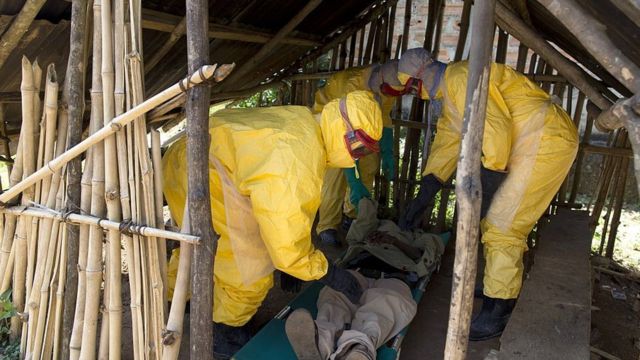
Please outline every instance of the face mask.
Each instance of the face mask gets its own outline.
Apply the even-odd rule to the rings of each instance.
[[[344,98],[340,100],[339,108],[342,118],[347,128],[347,131],[344,136],[345,145],[349,153],[354,160],[357,160],[374,152],[379,152],[378,142],[369,136],[361,129],[354,130],[348,116],[345,99]]]

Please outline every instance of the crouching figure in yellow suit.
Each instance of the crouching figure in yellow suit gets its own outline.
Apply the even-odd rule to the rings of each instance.
[[[481,178],[483,191],[481,221],[482,240],[486,262],[483,283],[483,308],[471,323],[470,340],[482,340],[501,335],[521,289],[523,269],[523,254],[527,250],[526,239],[536,222],[546,209],[568,173],[578,148],[577,130],[565,111],[553,103],[549,95],[526,77],[507,66],[493,63],[491,67],[485,125],[483,137]],[[411,202],[400,222],[401,228],[408,229],[418,226],[429,202],[455,171],[460,149],[462,124],[468,75],[468,62],[444,64],[433,60],[424,49],[412,49],[404,53],[398,68],[400,82],[412,86],[412,91],[423,99],[442,100],[442,112],[426,166],[422,174],[421,187],[416,199]]]
[[[220,235],[214,265],[214,294],[213,319],[216,333],[214,347],[216,358],[221,359],[229,358],[250,339],[246,324],[256,312],[272,286],[274,268],[303,281],[319,280],[356,303],[363,292],[357,280],[349,273],[329,263],[322,252],[314,248],[311,239],[311,228],[319,206],[323,175],[328,167],[353,168],[356,159],[378,150],[378,142],[382,134],[382,121],[380,107],[369,92],[352,92],[327,104],[316,120],[308,108],[297,106],[221,110],[211,117],[209,127],[211,142],[209,153],[210,183],[213,224],[215,231]],[[164,192],[175,222],[181,224],[187,191],[186,139],[181,139],[170,147],[163,158],[164,174]],[[168,269],[177,269],[175,252]]]
[[[371,91],[381,107],[384,128],[380,142],[380,153],[373,153],[360,159],[357,164],[358,172],[353,167],[345,170],[336,168],[329,169],[325,174],[322,191],[322,198],[319,210],[319,219],[316,230],[321,240],[324,244],[334,245],[338,244],[337,231],[344,211],[348,219],[354,219],[356,215],[356,206],[362,198],[369,198],[373,187],[375,177],[381,166],[383,174],[387,180],[393,180],[394,176],[395,164],[393,149],[393,129],[390,115],[395,101],[395,97],[402,95],[403,88],[398,81],[397,72],[398,60],[392,60],[384,64],[350,68],[334,74],[327,80],[326,84],[315,93],[314,112],[320,113],[330,101],[339,98],[352,91],[361,90]]]

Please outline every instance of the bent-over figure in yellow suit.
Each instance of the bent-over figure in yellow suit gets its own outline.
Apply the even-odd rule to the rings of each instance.
[[[356,300],[362,292],[356,279],[347,272],[328,263],[323,253],[315,248],[311,241],[311,229],[319,205],[323,176],[327,167],[349,168],[356,166],[351,154],[363,150],[359,141],[349,148],[344,139],[351,127],[358,140],[369,140],[369,148],[375,148],[382,134],[382,121],[379,105],[369,92],[353,92],[326,105],[317,120],[307,107],[287,106],[247,109],[228,109],[217,112],[210,118],[209,131],[211,138],[209,154],[210,183],[213,225],[219,236],[214,268],[214,287],[213,318],[217,333],[215,344],[217,358],[228,358],[250,339],[244,326],[256,312],[273,284],[273,269],[305,281],[318,280]],[[181,225],[187,191],[186,139],[184,138],[170,146],[163,159],[164,177],[164,193],[174,219]],[[174,283],[178,257],[175,251],[169,265],[170,276]]]
[[[552,103],[551,96],[522,74],[505,65],[493,63],[491,67],[482,151],[483,209],[481,227],[486,264],[484,272],[484,303],[482,312],[472,323],[471,340],[479,340],[500,335],[522,285],[523,255],[527,249],[526,238],[557,192],[569,171],[578,149],[578,137],[575,125],[563,109]],[[459,154],[468,75],[468,62],[457,62],[446,65],[433,60],[424,49],[413,49],[404,53],[399,65],[399,79],[403,84],[412,83],[415,92],[423,99],[441,99],[442,112],[423,176],[420,194],[410,205],[401,221],[401,226],[407,228],[416,226],[428,202],[455,171]]]

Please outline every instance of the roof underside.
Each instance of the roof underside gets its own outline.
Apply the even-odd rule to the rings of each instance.
[[[313,49],[326,43],[332,34],[378,1],[372,0],[325,0],[306,17],[289,36],[298,40],[280,43],[266,59],[239,79],[222,84],[218,90],[233,91],[250,88],[259,84],[276,72],[288,67],[296,60]],[[70,8],[72,4],[65,0],[48,0],[25,36],[0,71],[0,102],[15,99],[20,87],[20,59],[23,54],[32,59],[37,57],[43,69],[50,63],[55,63],[59,81],[63,81],[68,50]],[[209,2],[210,23],[248,33],[271,37],[299,12],[307,2],[296,0],[218,0]],[[623,95],[629,95],[628,91],[601,67],[598,61],[590,55],[573,35],[536,0],[526,0],[532,24],[546,39],[554,43],[611,87]],[[604,25],[610,38],[626,56],[640,66],[640,30],[634,21],[614,5],[618,0],[590,0],[577,2]],[[185,13],[185,2],[181,0],[143,0],[143,39],[145,59],[150,59],[162,46],[169,37],[171,29],[180,22]],[[186,74],[186,39],[184,35],[166,56],[146,75],[145,82],[147,94],[152,94],[168,86]],[[236,63],[240,67],[257,53],[267,40],[256,42],[216,39],[210,39],[211,63]],[[25,0],[9,0],[0,2],[0,35],[4,32],[14,15],[20,10]],[[9,134],[19,126],[19,105],[8,103]],[[521,2],[525,0],[509,0],[513,2]]]

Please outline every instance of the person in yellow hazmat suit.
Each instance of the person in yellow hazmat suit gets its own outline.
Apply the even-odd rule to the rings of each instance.
[[[249,340],[250,336],[246,324],[254,315],[274,283],[273,274],[274,269],[304,281],[319,280],[356,303],[363,292],[357,280],[348,272],[328,262],[324,254],[312,246],[311,230],[320,201],[323,175],[328,167],[353,168],[356,160],[379,150],[378,140],[382,137],[382,119],[379,106],[371,93],[360,91],[350,93],[327,104],[320,115],[314,116],[308,108],[299,106],[286,106],[248,109],[228,109],[217,112],[210,118],[209,130],[211,139],[209,154],[211,195],[213,226],[219,236],[214,268],[214,294],[213,319],[216,334],[214,344],[216,359],[229,358]],[[169,147],[163,159],[164,193],[173,218],[181,225],[187,190],[186,139],[183,138]],[[177,256],[173,256],[168,268],[177,269]]]
[[[536,222],[546,209],[568,173],[578,148],[578,133],[572,121],[565,111],[553,103],[550,95],[520,73],[505,65],[492,63],[491,67],[481,161],[482,198],[481,219],[482,242],[486,262],[483,283],[483,307],[471,323],[470,340],[482,340],[501,335],[521,289],[523,270],[523,254],[527,250],[526,239]],[[459,155],[468,73],[468,62],[459,62],[444,64],[433,60],[424,49],[411,49],[403,54],[398,71],[400,82],[422,99],[442,100],[442,113],[438,121],[436,133],[422,178],[419,192],[399,221],[401,228],[408,229],[418,227],[429,203],[442,186],[454,173]]]
[[[385,177],[389,180],[394,178],[395,164],[393,149],[393,129],[390,115],[395,101],[395,96],[401,95],[402,87],[398,81],[397,72],[398,60],[393,60],[384,64],[350,68],[332,75],[327,81],[325,85],[316,92],[313,109],[314,113],[320,113],[329,102],[355,90],[364,90],[371,91],[381,107],[384,127],[380,144],[380,153],[374,153],[357,160],[357,172],[353,167],[346,170],[336,168],[328,169],[323,182],[322,195],[319,211],[319,219],[316,230],[323,244],[338,245],[337,229],[341,222],[343,210],[349,220],[356,217],[355,207],[362,198],[369,197],[373,187],[374,180],[380,166]]]

